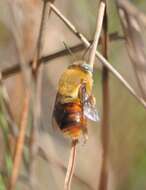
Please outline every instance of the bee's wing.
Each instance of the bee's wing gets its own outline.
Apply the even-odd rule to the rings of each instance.
[[[95,106],[96,105],[93,105],[90,101],[86,101],[84,104],[84,109],[83,107],[84,111],[84,115],[89,119],[93,121],[99,121],[100,118],[99,117],[98,111],[97,110]]]
[[[80,88],[80,96],[82,100],[83,106],[83,111],[85,116],[89,119],[93,121],[99,121],[99,115],[97,110],[95,106],[96,105],[95,103],[95,99],[93,95],[88,96],[88,94],[86,92],[86,83],[83,82]]]

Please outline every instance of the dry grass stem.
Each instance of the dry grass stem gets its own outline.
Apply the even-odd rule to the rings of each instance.
[[[31,130],[30,143],[30,148],[29,146],[30,152],[30,156],[29,169],[30,181],[32,185],[35,185],[35,180],[34,182],[35,176],[35,174],[36,160],[39,147],[39,128],[41,125],[41,105],[40,100],[41,102],[42,88],[42,74],[43,74],[42,70],[42,66],[40,64],[40,67],[37,72],[36,85],[35,93],[36,93],[34,97],[35,98],[33,102],[33,122]]]
[[[41,81],[42,79],[42,71],[40,68],[40,63],[37,61],[39,60],[42,47],[42,41],[44,28],[46,11],[47,9],[47,0],[44,0],[43,2],[43,6],[42,11],[41,20],[38,37],[37,42],[36,50],[34,58],[32,64],[32,68],[34,80],[34,85],[33,104],[33,122],[31,130],[30,143],[30,160],[29,169],[30,181],[31,185],[35,188],[36,183],[35,180],[35,173],[36,159],[39,146],[38,145],[39,132],[41,111],[41,106],[40,104],[42,89],[41,90],[42,85]]]
[[[58,160],[53,157],[49,154],[48,154],[46,149],[41,145],[39,147],[39,151],[38,153],[40,157],[50,164],[55,166],[56,167],[60,168],[65,174],[67,170],[67,169],[60,160]],[[80,183],[84,185],[87,189],[93,190],[93,187],[89,184],[87,184],[89,183],[85,181],[79,176],[78,176],[74,173],[73,172],[73,177]]]
[[[9,181],[7,190],[14,190],[15,188],[16,182],[19,174],[21,161],[22,159],[22,155],[24,144],[26,130],[28,118],[29,106],[29,102],[30,96],[28,92],[26,92],[26,94],[23,107],[21,118],[20,125],[19,134],[17,138],[17,141],[15,151],[13,162],[13,167],[11,177],[10,175],[10,179]]]
[[[71,183],[74,172],[75,165],[76,155],[76,149],[78,140],[72,140],[71,152],[70,153],[69,161],[67,169],[67,171],[64,184],[64,190],[70,190],[71,186]]]
[[[60,57],[68,55],[69,53],[67,49],[62,49],[64,50],[61,50],[57,52],[55,52],[49,55],[43,56],[38,60],[39,64],[44,64],[48,63],[48,62]],[[21,71],[20,65],[19,63],[9,67],[2,70],[1,73],[3,80],[13,76],[14,75]],[[85,47],[84,43],[80,43],[80,44],[75,45],[68,48],[74,53],[75,53],[79,51],[81,51],[85,49]],[[124,40],[124,37],[119,35],[117,32],[112,32],[114,33],[109,34],[109,40],[111,41]],[[29,66],[31,66],[33,61],[30,61],[29,64]],[[92,41],[89,42],[92,43]],[[99,42],[100,44],[100,41]]]
[[[123,30],[125,34],[125,40],[128,54],[133,66],[135,76],[139,89],[140,93],[144,100],[146,100],[146,82],[145,84],[146,78],[145,66],[146,60],[146,48],[144,32],[145,32],[142,21],[138,15],[140,15],[140,11],[135,7],[134,7],[132,3],[126,1],[124,2],[119,1],[118,0],[117,5],[119,12],[119,14]]]
[[[39,62],[38,60],[40,57],[40,55],[42,47],[42,39],[43,35],[45,18],[47,7],[47,0],[44,0],[43,3],[42,13],[41,18],[41,22],[40,24],[38,37],[37,42],[36,50],[32,65],[33,72],[34,70],[36,73],[39,66]]]
[[[89,60],[89,63],[92,67],[92,69],[95,61],[95,58],[97,46],[99,42],[101,32],[102,28],[103,21],[105,9],[105,4],[104,2],[100,2],[98,14],[97,19],[96,30],[93,43],[92,47],[93,45],[91,52]]]
[[[108,67],[103,66],[102,73],[102,116],[101,129],[101,133],[102,151],[102,160],[100,176],[99,183],[99,190],[107,190],[108,188],[108,155],[109,137],[109,72],[107,68]],[[105,2],[106,6],[104,14],[103,27],[103,33],[101,39],[102,54],[107,60],[108,58],[108,23],[107,6],[107,2],[106,0],[102,0]]]
[[[21,29],[17,21],[16,15],[13,9],[11,4],[12,2],[8,0],[7,1],[9,10],[12,20],[12,22],[10,22],[10,26],[15,42],[17,53],[20,64],[21,71],[23,76],[26,88],[26,96],[24,100],[24,104],[22,113],[20,121],[19,133],[16,141],[14,157],[13,162],[13,166],[12,173],[9,179],[7,188],[8,190],[12,190],[15,189],[16,184],[20,170],[20,166],[22,159],[24,143],[26,130],[27,124],[28,115],[29,107],[30,95],[32,84],[31,71],[30,71],[28,63],[27,63],[23,52],[23,48],[22,41],[21,42],[22,36]]]

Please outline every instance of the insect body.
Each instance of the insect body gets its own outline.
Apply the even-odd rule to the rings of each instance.
[[[62,75],[59,81],[58,90],[56,98],[54,110],[53,115],[57,124],[63,133],[68,136],[74,139],[78,139],[82,133],[86,137],[87,135],[87,118],[96,121],[98,120],[98,116],[97,112],[95,108],[95,102],[92,93],[92,88],[93,84],[92,73],[89,68],[87,64],[83,62],[79,62],[79,64],[74,64],[68,67],[67,69]]]

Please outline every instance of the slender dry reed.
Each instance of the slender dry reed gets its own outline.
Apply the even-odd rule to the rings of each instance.
[[[39,151],[39,155],[42,159],[50,164],[55,166],[56,167],[60,168],[65,174],[66,172],[66,168],[62,162],[58,159],[57,160],[54,156],[53,158],[52,155],[48,154],[48,153],[45,147],[41,144],[40,143]],[[91,187],[91,183],[90,185],[87,181],[85,181],[79,176],[74,173],[73,176],[78,182],[84,185],[84,187],[86,187],[88,189],[93,190],[93,187]]]
[[[23,108],[21,116],[20,125],[19,134],[17,138],[16,146],[13,160],[13,167],[12,174],[11,174],[7,189],[8,190],[14,190],[15,188],[17,179],[19,174],[21,161],[22,159],[22,154],[24,145],[26,129],[27,125],[29,108],[29,102],[30,96],[28,92],[26,92],[26,94]]]
[[[108,153],[109,135],[109,72],[107,68],[108,67],[103,66],[102,71],[102,105],[103,109],[102,114],[101,133],[102,149],[102,160],[100,177],[99,184],[99,190],[107,190],[108,188]],[[105,0],[100,0],[104,2],[105,2],[106,6],[104,14],[103,27],[103,32],[101,40],[102,54],[108,61],[108,25],[107,6],[107,1]]]
[[[97,19],[96,30],[94,38],[92,50],[89,58],[89,63],[92,67],[93,68],[95,61],[96,52],[100,37],[102,28],[104,14],[105,8],[105,3],[103,2],[101,2],[99,6],[99,9]]]
[[[62,50],[61,50],[45,56],[43,56],[38,60],[39,64],[46,64],[53,60],[69,54],[68,50],[66,48]],[[3,78],[3,80],[13,76],[21,71],[20,64],[21,63],[16,63],[15,65],[11,66],[10,66],[7,68],[1,70],[2,80]],[[109,34],[109,40],[112,42],[124,40],[124,37],[120,35],[116,32],[112,32],[114,33]],[[81,51],[85,49],[85,47],[84,43],[79,43],[79,44],[72,46],[69,47],[70,50],[74,53]],[[31,66],[33,61],[31,60],[29,63],[30,67]],[[92,43],[92,41],[89,42]],[[100,43],[101,39],[99,42]]]
[[[11,5],[12,2],[9,0],[7,0],[8,5],[10,14],[11,14],[12,20],[11,24],[11,28],[15,41],[17,52],[18,58],[20,62],[20,66],[21,70],[25,83],[26,88],[25,91],[24,106],[23,104],[22,114],[20,120],[19,132],[17,138],[15,147],[15,151],[13,161],[13,166],[11,175],[8,181],[8,183],[7,190],[14,190],[16,185],[17,180],[19,175],[22,158],[23,149],[25,140],[25,135],[27,126],[29,107],[30,97],[30,93],[32,85],[31,74],[30,70],[24,56],[23,52],[23,48],[21,38],[21,30],[18,24],[17,23],[16,17],[12,8]]]
[[[78,141],[77,139],[73,140],[72,139],[72,144],[70,154],[69,161],[66,174],[64,185],[64,190],[70,190],[71,188],[72,177],[73,177],[75,165],[76,155],[76,149]]]
[[[29,170],[30,184],[34,189],[36,185],[35,176],[35,171],[36,159],[38,152],[39,148],[38,144],[39,138],[40,117],[41,109],[41,104],[40,104],[42,89],[41,90],[42,85],[41,80],[42,82],[42,71],[40,67],[40,62],[38,62],[42,48],[42,41],[44,29],[45,19],[47,8],[47,6],[48,0],[44,0],[43,3],[42,13],[41,16],[41,20],[38,37],[37,41],[36,50],[32,64],[32,73],[34,82],[34,86],[33,103],[33,121],[31,129],[30,140],[30,144],[29,149],[30,157]]]

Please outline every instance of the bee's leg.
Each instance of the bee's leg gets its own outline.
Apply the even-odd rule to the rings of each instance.
[[[82,59],[85,60],[85,55],[86,57],[87,53],[89,53],[89,52],[92,48],[93,44],[91,43],[89,47],[85,49],[85,52],[83,52]]]
[[[90,104],[94,106],[95,104],[96,106],[96,100],[93,94],[92,94],[88,97],[87,101],[91,103]]]
[[[86,81],[82,81],[81,84],[79,92],[79,97],[81,101],[82,104],[84,104],[86,100]]]
[[[83,144],[85,144],[87,142],[88,138],[87,122],[86,116],[84,114],[84,105],[87,100],[86,91],[86,81],[82,81],[81,84],[79,94],[80,100],[81,98],[82,108],[82,122],[83,120],[82,127],[83,140]]]
[[[83,144],[87,144],[86,143],[88,139],[88,132],[87,127],[84,127],[82,131],[83,135]]]

